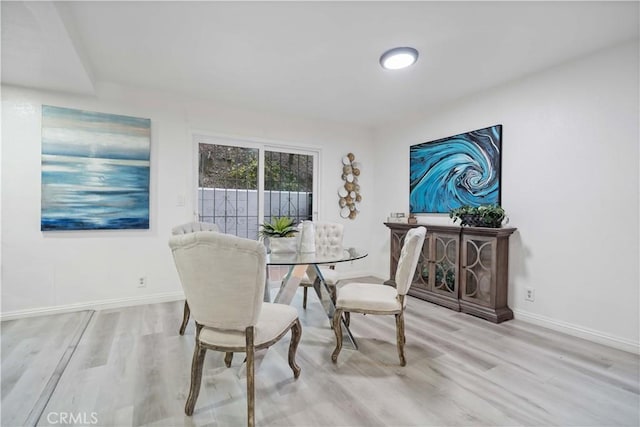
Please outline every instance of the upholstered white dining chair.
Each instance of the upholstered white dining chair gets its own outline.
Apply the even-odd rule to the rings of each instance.
[[[172,235],[176,235],[185,234],[191,233],[199,231],[210,231],[217,232],[220,230],[216,224],[207,222],[190,222],[183,224],[179,225],[172,228]],[[179,334],[184,335],[185,330],[189,320],[190,314],[190,309],[187,301],[185,300],[183,312],[183,320],[179,330]]]
[[[172,235],[186,234],[201,231],[213,231],[218,232],[219,230],[218,226],[214,223],[204,222],[191,222],[179,225],[172,228]]]
[[[341,323],[342,313],[344,313],[348,323],[348,313],[354,312],[366,314],[387,315],[395,314],[396,324],[397,348],[401,366],[406,366],[404,351],[405,338],[404,323],[404,311],[406,304],[406,294],[411,286],[426,234],[426,228],[421,226],[409,230],[405,237],[395,276],[396,288],[381,284],[359,283],[346,283],[337,289],[336,300],[336,308],[333,318],[333,327],[336,338],[336,347],[331,357],[335,364],[342,347],[342,331]]]
[[[342,250],[342,244],[343,240],[344,228],[342,224],[329,222],[314,222],[315,238],[315,248],[316,254],[320,255],[333,253],[337,250]],[[335,288],[339,280],[338,272],[335,269],[335,265],[321,265],[320,271],[327,286],[331,289],[332,295],[332,299],[335,299]],[[313,286],[313,282],[306,272],[300,282],[300,286],[303,287],[303,308],[306,309],[307,301],[308,289]]]
[[[225,352],[225,365],[230,366],[234,352],[246,352],[248,426],[255,426],[254,358],[255,350],[266,348],[277,342],[291,329],[288,363],[297,379],[301,370],[294,360],[301,335],[301,327],[296,309],[287,305],[263,302],[266,272],[266,250],[261,242],[220,233],[203,231],[182,235],[172,236],[169,242],[180,279],[196,325],[195,346],[192,364],[190,392],[185,406],[185,414],[192,415],[199,392],[206,349]]]

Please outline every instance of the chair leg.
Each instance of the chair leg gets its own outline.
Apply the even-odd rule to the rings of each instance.
[[[302,330],[300,322],[297,318],[294,324],[291,329],[291,339],[289,349],[288,358],[288,362],[294,374],[294,378],[298,378],[301,371],[300,367],[296,363],[295,358],[297,349],[301,336]]]
[[[397,339],[398,354],[399,356],[401,366],[406,366],[406,361],[404,353],[405,336],[404,331],[404,322],[403,311],[395,315],[396,319]]]
[[[247,395],[248,417],[248,427],[255,427],[255,390],[254,355],[255,350],[254,345],[254,328],[252,326],[246,328],[245,334],[246,336],[246,361],[247,383]]]
[[[309,287],[305,286],[303,288],[303,309],[306,309],[307,307],[307,302],[308,288]]]
[[[333,318],[333,328],[336,338],[336,347],[332,354],[331,358],[334,364],[337,362],[337,359],[342,347],[342,333],[341,324],[342,310],[336,308]]]
[[[187,301],[185,300],[183,315],[183,319],[179,332],[180,335],[184,335],[185,330],[190,316],[190,309]]]
[[[227,368],[229,368],[231,365],[233,358],[234,353],[232,352],[226,352],[225,355],[224,361]]]
[[[199,344],[198,338],[196,338],[196,343],[192,363],[191,379],[190,392],[185,407],[185,411],[186,415],[191,416],[193,413],[194,409],[199,393],[201,384],[203,365],[205,357],[206,349]]]
[[[350,312],[344,312],[344,318],[345,324],[348,328],[350,325]]]

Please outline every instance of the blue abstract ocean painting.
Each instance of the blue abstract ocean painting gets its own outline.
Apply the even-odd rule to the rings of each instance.
[[[502,124],[416,145],[410,146],[410,213],[446,213],[453,209],[464,205],[477,206],[484,204],[500,204],[501,154]]]
[[[42,112],[41,230],[149,229],[150,138],[150,119],[86,111],[43,105]]]

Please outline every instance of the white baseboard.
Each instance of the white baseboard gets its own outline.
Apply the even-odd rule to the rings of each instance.
[[[578,326],[565,322],[520,310],[513,310],[515,319],[537,325],[573,336],[581,338],[607,346],[636,354],[640,354],[640,342],[636,342],[608,335],[598,331]]]
[[[171,292],[166,293],[142,296],[96,301],[33,309],[19,310],[1,313],[0,320],[10,320],[29,317],[45,315],[66,313],[85,310],[101,310],[131,306],[167,302],[185,299],[183,292]]]
[[[184,292],[172,292],[145,296],[113,299],[57,306],[0,313],[0,321],[44,315],[56,314],[87,310],[101,310],[131,306],[175,301],[184,299]],[[534,324],[611,347],[636,354],[640,354],[640,343],[612,336],[593,330],[532,313],[515,309],[514,314],[515,319]],[[343,275],[342,280],[370,275],[372,273],[355,271]]]
[[[186,299],[183,292],[171,292],[146,296],[122,298],[65,305],[13,311],[0,313],[0,321],[45,315],[66,313],[85,310],[101,310],[124,307],[139,305],[159,303]],[[341,279],[346,279],[370,275],[370,273],[356,271],[344,274]]]

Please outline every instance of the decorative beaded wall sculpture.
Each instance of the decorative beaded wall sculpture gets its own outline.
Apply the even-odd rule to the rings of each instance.
[[[339,201],[339,205],[341,209],[340,214],[342,218],[355,219],[359,211],[359,205],[362,199],[358,182],[361,171],[361,167],[360,163],[355,161],[355,156],[351,152],[342,158],[342,179],[345,184],[338,189]]]

